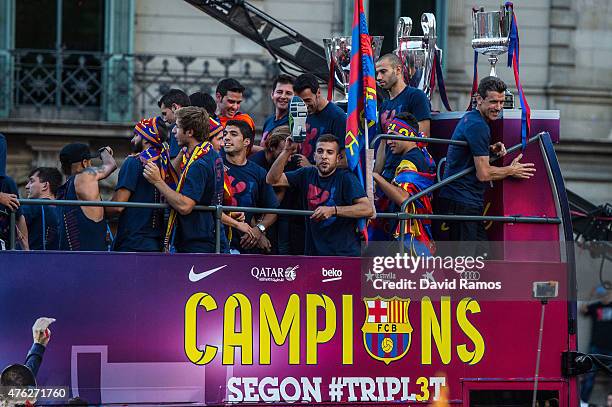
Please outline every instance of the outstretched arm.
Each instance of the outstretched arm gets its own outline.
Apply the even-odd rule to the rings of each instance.
[[[490,165],[488,156],[475,156],[474,159],[476,170],[476,175],[479,181],[483,182],[500,180],[510,176],[521,179],[528,179],[532,177],[536,170],[533,163],[521,163],[518,161],[522,158],[522,154],[519,154],[512,162],[510,165],[503,167],[498,167]]]

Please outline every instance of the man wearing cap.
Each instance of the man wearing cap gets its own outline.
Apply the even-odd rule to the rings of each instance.
[[[57,194],[59,199],[87,201],[101,201],[98,182],[108,177],[117,167],[111,148],[107,146],[100,149],[98,153],[91,154],[88,146],[81,143],[71,143],[62,148],[60,152],[60,159],[62,170],[68,179]],[[103,251],[107,249],[106,240],[107,227],[104,218],[104,207],[94,207],[60,206],[59,250],[82,251]],[[102,166],[93,168],[91,159],[99,156],[102,161]]]
[[[159,166],[165,180],[171,187],[175,187],[178,180],[177,174],[170,163],[170,157],[166,142],[167,138],[167,128],[160,116],[141,120],[136,124],[131,142],[132,155],[128,156],[123,163],[119,173],[117,185],[111,200],[121,202],[161,203],[161,196],[158,190],[144,178],[143,173],[144,164],[152,162]],[[117,232],[112,250],[127,252],[156,252],[162,249],[164,214],[162,209],[111,207],[106,207],[105,211],[107,216],[120,215]]]

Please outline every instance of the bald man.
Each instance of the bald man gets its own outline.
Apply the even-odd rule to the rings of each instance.
[[[376,78],[378,85],[389,92],[389,99],[384,100],[380,108],[380,133],[386,133],[388,125],[397,113],[407,112],[412,114],[417,119],[419,126],[419,131],[429,137],[431,113],[430,101],[422,90],[407,86],[404,80],[401,61],[395,54],[389,53],[381,57],[376,64]],[[399,163],[399,158],[392,155],[385,143],[380,143],[377,151],[374,171],[385,177],[385,167],[393,171]],[[391,179],[394,174],[390,173]]]

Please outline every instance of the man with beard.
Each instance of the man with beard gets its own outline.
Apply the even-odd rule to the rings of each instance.
[[[191,253],[215,253],[215,221],[213,213],[206,211],[193,211],[196,205],[210,206],[220,205],[223,199],[224,183],[222,159],[208,140],[210,132],[210,118],[205,109],[197,107],[185,107],[176,111],[176,123],[174,135],[180,148],[184,148],[185,152],[180,166],[181,174],[175,189],[166,182],[159,166],[152,162],[146,163],[143,175],[164,197],[167,203],[172,207],[164,239],[164,250]],[[226,251],[226,242],[223,235],[224,229],[221,225],[221,250]]]
[[[222,126],[225,126],[228,120],[238,120],[245,121],[255,132],[255,125],[253,120],[248,114],[240,112],[240,107],[243,100],[243,96],[245,89],[236,79],[230,78],[225,78],[220,81],[217,86],[215,95],[217,106],[217,116]]]
[[[293,86],[293,80],[289,75],[281,74],[274,79],[271,96],[272,102],[275,108],[275,113],[267,118],[266,119],[263,125],[262,137],[260,143],[261,147],[265,147],[265,142],[268,135],[271,131],[280,126],[288,125],[288,115],[289,103],[294,95]]]
[[[167,139],[167,128],[160,116],[142,120],[136,124],[131,142],[132,155],[128,156],[123,163],[119,173],[118,181],[111,201],[124,202],[161,203],[161,196],[157,189],[144,178],[143,167],[149,162],[153,162],[159,166],[167,182],[175,187],[177,180],[177,176],[170,164],[169,152],[165,143]],[[163,209],[113,207],[106,207],[106,216],[120,215],[113,250],[125,252],[159,252],[162,247],[163,228],[164,222]]]
[[[266,172],[262,167],[247,159],[247,152],[254,139],[254,135],[249,125],[243,121],[235,120],[229,120],[226,125],[224,133],[224,146],[225,156],[224,163],[231,187],[232,202],[233,206],[268,208],[278,208],[278,203],[272,187],[266,183]],[[277,220],[277,214],[266,214],[257,221],[255,214],[246,212],[246,222],[251,228],[245,233],[234,231],[230,244],[230,248],[244,253],[260,253],[271,250],[269,239],[265,235],[266,230]]]
[[[306,139],[304,143],[301,143],[301,151],[295,155],[299,157],[298,163],[301,167],[313,165],[314,161],[315,149],[318,137],[324,134],[332,134],[337,138],[339,145],[344,145],[344,141],[346,136],[346,113],[334,103],[330,103],[321,93],[318,81],[315,75],[307,73],[296,78],[293,87],[296,95],[303,99],[308,111],[308,115],[306,121]]]
[[[59,220],[57,207],[49,205],[25,205],[23,209],[23,213],[25,217],[28,229],[28,237],[30,250],[58,250],[58,230]],[[28,199],[38,199],[55,200],[57,190],[62,183],[62,175],[56,168],[46,167],[38,167],[31,171],[26,188]]]
[[[449,145],[443,179],[445,179],[475,165],[476,170],[442,187],[439,194],[437,209],[439,213],[455,215],[483,215],[484,195],[486,187],[491,181],[501,180],[509,176],[520,179],[530,179],[536,171],[532,163],[520,163],[521,153],[508,166],[498,167],[490,165],[489,159],[490,153],[501,157],[506,154],[505,146],[500,142],[491,145],[491,136],[490,123],[499,118],[503,107],[506,85],[500,78],[488,76],[480,81],[477,92],[477,108],[466,113],[459,121],[452,135],[452,140],[467,141],[468,146]],[[483,222],[458,222],[448,221],[450,241],[463,242],[478,242],[487,240]],[[478,245],[467,250],[476,254],[482,253],[486,245]],[[461,255],[471,255],[461,248]]]
[[[422,90],[406,85],[402,71],[402,64],[399,58],[394,54],[387,54],[378,59],[376,66],[376,78],[378,85],[389,92],[389,99],[384,100],[380,107],[379,125],[381,133],[387,133],[387,127],[396,114],[407,112],[415,116],[418,122],[418,132],[423,133],[425,137],[429,137],[431,113],[430,102]],[[384,168],[394,170],[399,163],[400,157],[391,153],[385,144],[381,144],[377,147],[374,171],[381,174]]]
[[[335,135],[325,134],[319,137],[316,144],[315,157],[316,166],[305,167],[285,173],[282,171],[297,147],[290,137],[285,141],[285,147],[269,171],[266,181],[273,186],[292,186],[301,191],[302,208],[315,211],[306,222],[305,255],[336,256],[360,256],[360,238],[357,233],[357,219],[371,217],[373,213],[373,209],[367,198],[364,190],[354,174],[343,168],[338,168],[342,146]]]

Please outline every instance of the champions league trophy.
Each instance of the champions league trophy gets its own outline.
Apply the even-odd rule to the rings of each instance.
[[[323,40],[328,66],[333,66],[333,72],[329,73],[334,75],[335,80],[343,85],[344,89],[344,99],[336,103],[341,104],[348,104],[348,93],[351,53],[351,42],[352,38],[348,36],[324,38]],[[371,36],[374,64],[380,55],[384,36]]]
[[[487,56],[491,66],[490,76],[497,77],[495,67],[498,60],[498,55],[508,52],[510,29],[513,17],[513,13],[512,9],[506,9],[502,6],[499,11],[484,11],[483,7],[478,10],[474,9],[472,14],[473,30],[472,48],[477,52]],[[514,96],[507,90],[504,104],[504,108],[514,108]]]
[[[396,39],[397,45],[395,52],[402,61],[406,83],[410,86],[422,89],[431,101],[432,94],[432,87],[431,80],[435,69],[434,62],[435,52],[442,52],[436,45],[436,23],[435,16],[431,13],[423,13],[421,20],[421,24],[424,36],[410,36],[412,28],[412,19],[409,17],[400,17],[397,26],[397,35]]]

